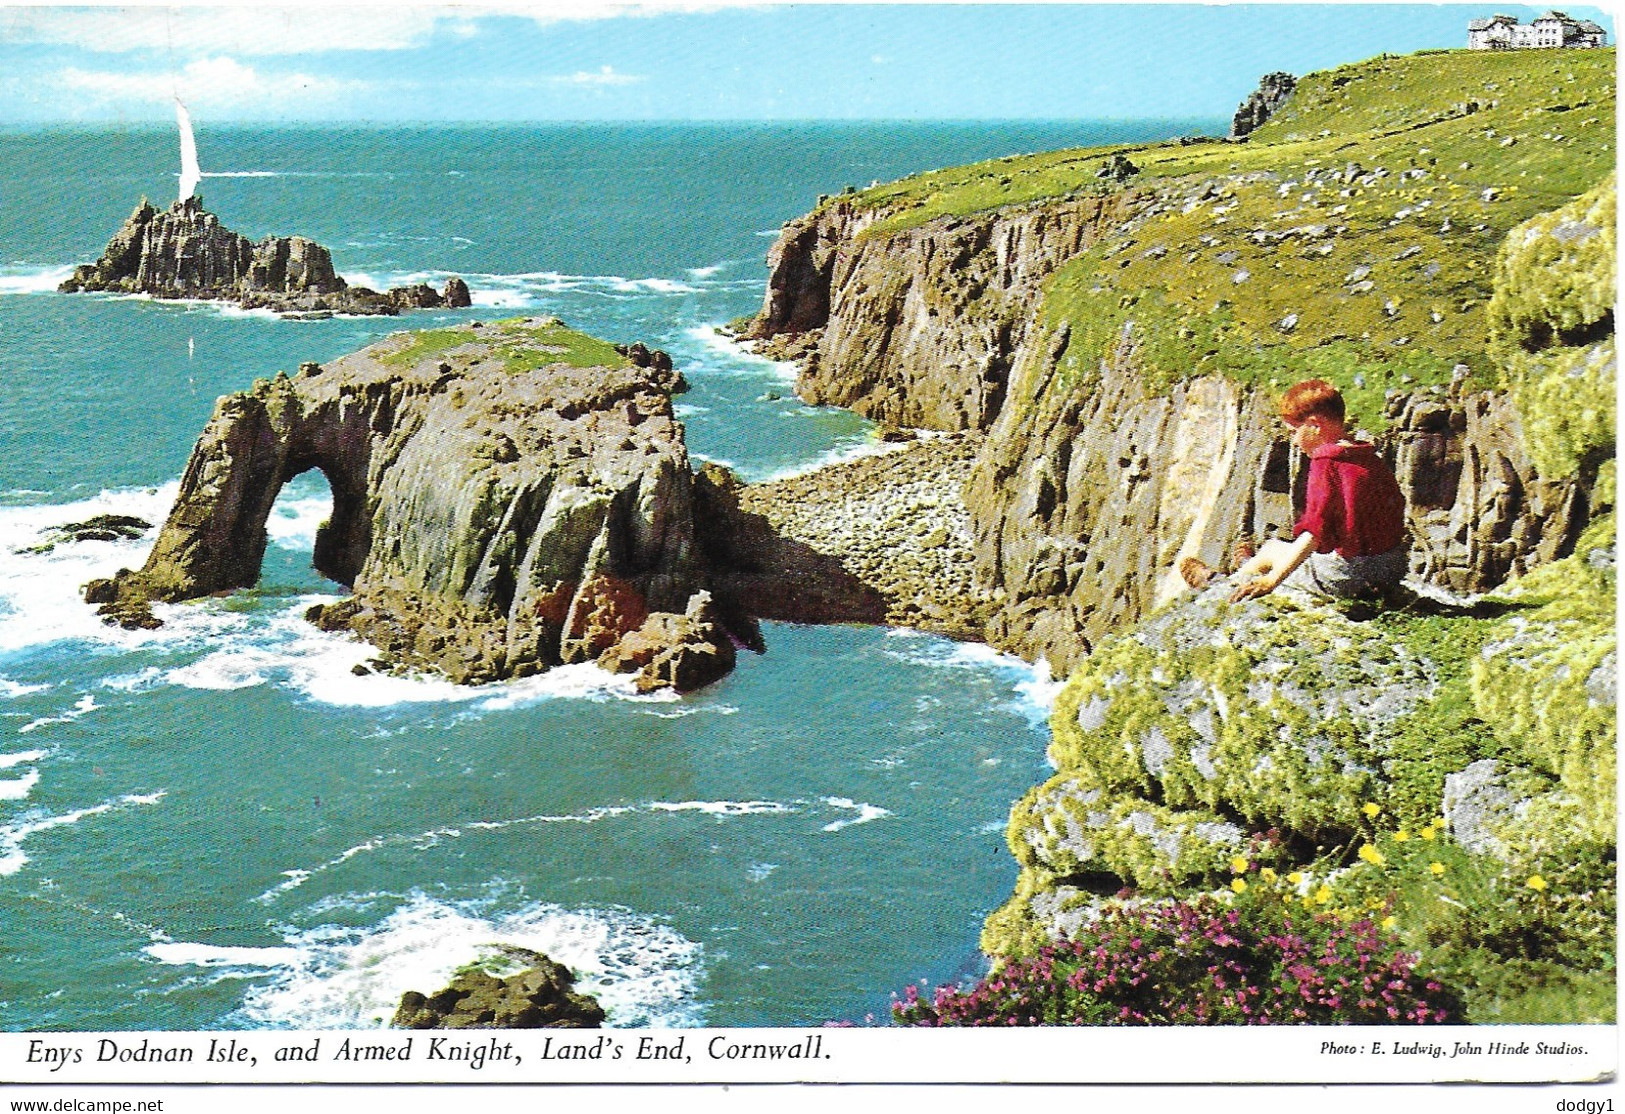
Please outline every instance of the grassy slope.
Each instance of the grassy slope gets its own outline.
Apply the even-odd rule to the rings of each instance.
[[[625,367],[629,362],[610,343],[570,329],[561,323],[546,324],[521,317],[490,323],[485,334],[477,337],[469,327],[458,326],[400,334],[404,338],[398,346],[378,356],[384,364],[399,367],[410,367],[427,358],[472,344],[492,343],[510,371],[519,372],[558,363],[576,367]],[[500,329],[500,334],[494,338],[488,335],[490,328]]]
[[[1047,326],[1071,331],[1062,365],[1071,382],[1085,381],[1130,320],[1148,376],[1157,383],[1215,371],[1246,382],[1281,383],[1316,374],[1344,387],[1355,416],[1372,431],[1382,428],[1382,393],[1391,387],[1446,382],[1460,362],[1488,384],[1496,378],[1485,348],[1484,305],[1490,295],[1494,254],[1511,227],[1594,186],[1614,167],[1615,52],[1607,51],[1439,52],[1372,60],[1306,76],[1286,106],[1245,144],[1120,146],[1011,158],[934,172],[864,191],[852,201],[892,212],[865,233],[875,237],[944,216],[967,215],[1014,204],[1129,189],[1147,200],[1143,217],[1060,270],[1049,283],[1044,312]],[[1111,153],[1123,153],[1142,171],[1124,187],[1095,176]]]

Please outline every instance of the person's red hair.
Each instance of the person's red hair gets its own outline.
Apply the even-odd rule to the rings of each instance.
[[[1314,379],[1300,382],[1289,388],[1282,397],[1280,405],[1281,418],[1288,424],[1295,426],[1312,417],[1326,417],[1341,421],[1345,419],[1345,404],[1340,392],[1331,384],[1323,380]]]

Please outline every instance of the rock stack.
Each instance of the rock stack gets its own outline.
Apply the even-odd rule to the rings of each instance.
[[[220,300],[291,315],[323,316],[335,313],[393,315],[406,308],[460,308],[470,305],[469,289],[460,278],[451,278],[440,292],[423,283],[379,293],[364,287],[351,287],[335,272],[328,249],[304,237],[267,237],[257,244],[222,225],[217,217],[203,208],[201,197],[194,196],[160,211],[143,198],[94,264],[82,265],[58,288],[65,293],[100,291],[148,294],[158,298]]]

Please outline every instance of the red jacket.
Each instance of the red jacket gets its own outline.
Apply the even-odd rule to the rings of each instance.
[[[1310,531],[1316,539],[1316,551],[1322,553],[1336,552],[1345,557],[1368,556],[1388,551],[1405,541],[1404,498],[1393,473],[1369,443],[1338,443],[1322,446],[1311,453],[1305,511],[1295,526],[1294,537]]]

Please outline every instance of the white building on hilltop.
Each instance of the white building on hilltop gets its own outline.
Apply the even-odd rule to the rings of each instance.
[[[1468,49],[1592,48],[1606,46],[1606,32],[1595,22],[1575,20],[1562,11],[1545,12],[1526,26],[1511,16],[1500,14],[1484,19],[1472,19],[1468,25]]]

